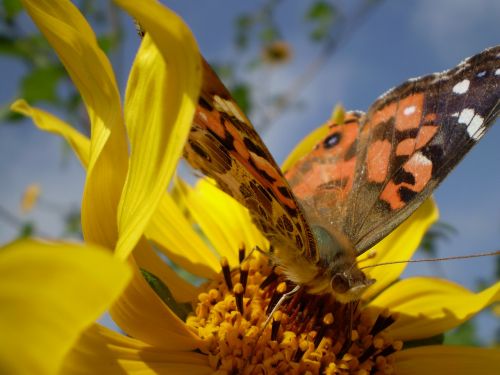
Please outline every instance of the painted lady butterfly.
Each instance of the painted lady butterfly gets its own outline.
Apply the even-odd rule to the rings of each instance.
[[[356,257],[378,242],[413,213],[494,122],[500,112],[500,46],[496,46],[466,60],[451,70],[410,80],[389,91],[376,100],[367,113],[347,112],[343,123],[330,123],[328,135],[284,175],[252,126],[208,64],[204,61],[204,81],[198,107],[185,151],[185,157],[191,165],[216,181],[219,187],[248,208],[256,224],[277,250],[272,254],[275,262],[283,268],[288,279],[305,288],[312,294],[333,293],[341,303],[356,300],[364,289],[372,283],[355,264]]]

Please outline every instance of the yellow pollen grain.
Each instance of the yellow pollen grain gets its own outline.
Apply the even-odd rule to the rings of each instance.
[[[242,263],[240,268],[242,272],[243,271],[245,272],[249,271],[249,269],[250,267],[248,262],[246,261]]]
[[[351,333],[351,339],[352,341],[356,341],[358,340],[360,336],[357,330],[352,330]]]
[[[287,288],[287,286],[285,282],[280,283],[277,287],[276,290],[276,291],[281,294],[284,294],[286,292]]]
[[[328,313],[324,316],[323,321],[323,322],[325,325],[329,325],[333,324],[334,320],[333,314],[332,313]]]
[[[275,321],[281,321],[283,316],[283,313],[280,311],[276,311],[273,315],[274,322]]]
[[[240,283],[238,283],[234,286],[233,291],[236,294],[242,294],[244,290],[243,285]]]
[[[403,347],[403,342],[399,340],[395,341],[392,345],[393,347],[396,351],[400,351]]]
[[[383,338],[378,337],[373,340],[373,345],[376,349],[380,349],[384,346],[384,342]]]
[[[215,289],[211,289],[208,294],[209,296],[210,301],[216,301],[220,296],[220,295],[219,291]]]

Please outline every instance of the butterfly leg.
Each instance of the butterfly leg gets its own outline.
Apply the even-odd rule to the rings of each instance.
[[[345,339],[344,343],[338,355],[340,359],[348,352],[352,344],[352,330],[354,318],[354,314],[360,301],[351,301],[346,306],[346,317],[347,321],[345,325],[345,329],[344,333]]]
[[[296,285],[292,290],[284,294],[283,295],[278,301],[269,314],[264,324],[260,329],[255,343],[251,352],[245,364],[245,368],[247,366],[253,356],[259,340],[262,335],[263,332],[269,323],[274,314],[281,306],[285,301],[296,293],[300,290],[300,285]]]

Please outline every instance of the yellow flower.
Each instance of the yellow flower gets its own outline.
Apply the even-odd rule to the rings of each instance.
[[[21,199],[21,211],[24,213],[29,213],[33,208],[36,204],[40,195],[40,190],[41,192],[40,185],[35,183],[34,184],[30,184],[25,190]]]
[[[270,43],[263,47],[262,52],[262,57],[263,61],[269,64],[281,64],[286,63],[290,61],[292,57],[292,49],[290,45],[286,42],[281,40],[279,40]]]
[[[405,265],[373,268],[366,272],[378,282],[368,289],[350,318],[347,307],[323,297],[298,294],[287,302],[265,330],[261,329],[270,305],[288,289],[263,253],[247,251],[256,247],[268,249],[267,242],[252,224],[247,211],[206,181],[202,181],[193,189],[178,180],[175,200],[166,191],[190,127],[200,84],[200,61],[196,45],[188,29],[177,16],[153,0],[117,0],[148,31],[131,71],[123,113],[114,77],[109,62],[97,45],[93,32],[78,11],[67,1],[25,0],[24,4],[33,19],[57,52],[85,101],[91,122],[91,140],[86,138],[62,121],[19,100],[12,108],[31,117],[39,128],[62,135],[69,143],[88,172],[82,206],[82,224],[85,241],[113,250],[115,260],[103,265],[112,270],[116,260],[127,261],[132,269],[132,280],[119,296],[103,296],[76,273],[75,278],[86,290],[85,306],[75,305],[70,313],[81,320],[76,323],[68,322],[73,339],[67,339],[56,355],[45,344],[51,337],[35,336],[23,328],[30,317],[0,316],[11,331],[17,329],[19,346],[26,341],[40,351],[33,361],[44,372],[115,374],[132,373],[198,374],[218,372],[293,372],[327,372],[387,373],[392,370],[402,374],[441,373],[494,373],[499,365],[499,350],[431,346],[404,349],[405,342],[434,336],[460,324],[499,298],[500,282],[477,294],[442,279],[416,278],[397,281]],[[376,256],[365,263],[410,259],[427,227],[438,217],[435,206],[429,200],[415,214],[375,248]],[[104,310],[112,299],[111,315],[125,335],[96,324],[90,325],[86,309]],[[174,263],[192,274],[209,280],[197,288],[180,278],[153,249],[152,243]],[[23,349],[9,351],[1,346],[0,365],[18,366],[30,352]],[[31,302],[30,309],[51,311],[37,288],[30,294],[41,297]],[[60,288],[79,291],[61,277],[62,284],[51,285],[55,293]],[[62,317],[45,313],[47,326]],[[198,232],[184,214],[184,209],[197,224]],[[9,290],[0,286],[0,301]],[[185,317],[190,305],[195,311]]]

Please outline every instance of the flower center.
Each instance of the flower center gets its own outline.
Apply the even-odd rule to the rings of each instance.
[[[402,349],[402,342],[392,340],[383,332],[398,318],[386,310],[375,314],[360,303],[342,304],[329,295],[311,295],[301,289],[285,301],[271,317],[269,324],[265,324],[268,316],[282,296],[293,288],[280,273],[279,269],[271,265],[267,256],[255,251],[245,261],[240,250],[240,267],[231,270],[225,257],[221,261],[222,270],[220,277],[206,284],[206,292],[199,294],[195,314],[187,318],[187,324],[207,343],[210,366],[215,370],[237,374],[300,373],[323,374],[346,373],[368,374],[373,373],[391,373],[393,361],[391,354]]]

